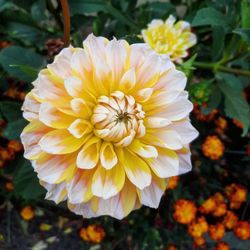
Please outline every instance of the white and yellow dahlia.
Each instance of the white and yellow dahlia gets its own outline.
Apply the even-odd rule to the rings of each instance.
[[[34,87],[26,97],[23,107],[23,115],[30,123],[24,128],[21,137],[25,150],[25,157],[31,160],[41,184],[48,190],[46,198],[58,202],[67,200],[69,209],[85,217],[93,217],[103,215],[109,215],[120,219],[127,215],[133,210],[139,208],[142,204],[156,208],[166,187],[168,177],[175,176],[191,170],[189,143],[198,135],[189,120],[189,113],[192,109],[192,105],[188,100],[188,94],[185,90],[186,78],[182,72],[176,70],[174,65],[168,57],[163,57],[156,53],[144,44],[137,44],[129,45],[126,41],[114,39],[110,41],[102,37],[97,37],[90,35],[83,43],[84,48],[65,48],[55,58],[54,62],[48,65],[46,69],[41,70],[37,78],[33,83]]]
[[[196,35],[191,32],[191,28],[189,23],[185,21],[180,21],[176,22],[176,18],[173,16],[171,14],[165,22],[159,19],[155,19],[151,21],[148,25],[147,29],[142,30],[142,36],[144,40],[152,49],[161,54],[165,54],[169,55],[171,59],[175,61],[179,61],[183,58],[188,56],[187,50],[191,47],[196,44],[197,40]]]

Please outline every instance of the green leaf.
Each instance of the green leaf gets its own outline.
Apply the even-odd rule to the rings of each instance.
[[[177,68],[185,73],[186,76],[188,77],[191,72],[191,71],[195,69],[195,67],[193,67],[193,64],[197,56],[197,54],[194,55],[189,59],[183,63],[178,66]]]
[[[21,70],[19,71],[21,71],[28,76],[32,77],[31,78],[31,79],[35,79],[37,76],[39,72],[36,68],[35,70],[34,68],[27,65],[8,65],[11,67],[15,67],[19,69]]]
[[[232,32],[235,33],[241,36],[244,41],[245,39],[245,42],[250,43],[250,28],[240,28],[236,29]]]
[[[192,22],[192,26],[194,27],[199,26],[203,26],[207,25],[214,26],[221,26],[226,30],[230,29],[227,21],[227,17],[215,9],[211,7],[207,7],[207,8],[200,9],[195,16]]]
[[[45,190],[40,186],[38,179],[29,161],[23,158],[20,158],[17,163],[16,163],[18,167],[15,172],[13,178],[14,176],[14,179],[15,193],[25,199],[36,199],[40,197],[45,194]]]
[[[17,120],[21,118],[22,116],[21,108],[21,104],[16,102],[5,101],[1,101],[3,102],[0,102],[0,109],[1,113],[5,119],[9,122],[12,122]]]
[[[41,55],[37,54],[31,50],[18,46],[11,46],[1,50],[0,55],[0,63],[5,70],[11,75],[18,78],[19,79],[25,81],[33,81],[35,77],[31,77],[31,75],[26,73],[23,71],[24,67],[13,67],[13,65],[25,65],[27,71],[27,68],[31,69],[40,69],[45,63],[45,59]]]
[[[250,1],[248,0],[241,0],[241,24],[243,28],[250,28]]]
[[[106,5],[104,1],[100,0],[73,0],[69,1],[71,15],[81,14],[88,13],[95,13],[101,11],[105,11],[106,9]]]
[[[16,140],[20,139],[20,135],[23,129],[27,124],[27,121],[21,118],[20,119],[9,122],[7,124],[3,131],[3,136],[8,139],[11,140]]]
[[[212,55],[213,61],[215,61],[221,58],[223,51],[224,47],[224,43],[225,35],[224,28],[221,26],[217,26],[213,27],[213,38],[212,51]]]
[[[233,75],[224,73],[221,73],[217,75],[217,76],[220,81],[218,85],[225,98],[225,112],[228,117],[237,119],[238,120],[244,125],[243,134],[242,133],[243,136],[247,134],[249,128],[250,122],[250,109],[248,104],[243,95],[243,90],[242,85],[239,79]]]

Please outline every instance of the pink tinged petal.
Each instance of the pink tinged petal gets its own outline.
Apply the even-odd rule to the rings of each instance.
[[[122,166],[118,164],[113,168],[109,170],[107,170],[100,166],[97,169],[93,177],[92,184],[92,191],[95,196],[105,199],[105,200],[110,198],[114,196],[120,192],[124,185],[125,179],[125,174],[124,170]]]
[[[42,150],[39,144],[38,144],[40,140],[45,134],[51,130],[50,128],[46,127],[43,123],[38,120],[35,120],[31,122],[26,126],[21,134],[21,140],[24,147],[24,157],[31,160],[36,159],[37,159],[42,152]]]
[[[45,187],[48,192],[46,194],[45,199],[54,201],[57,204],[67,199],[67,192],[65,186],[65,182],[63,182],[59,184],[51,184],[41,181],[40,184],[44,187]]]
[[[146,89],[142,89],[136,92],[136,94],[134,96],[135,100],[140,103],[140,102],[144,102],[148,101],[153,93],[153,88],[144,88]]]
[[[159,70],[161,62],[161,61],[160,57],[156,54],[151,54],[146,57],[144,62],[140,67],[136,69],[137,75],[137,82],[139,87],[140,85],[140,88],[149,88],[153,87],[159,78],[160,74],[160,70]]]
[[[92,131],[93,127],[91,123],[85,120],[81,119],[76,119],[68,128],[68,130],[73,136],[77,138],[81,138],[85,135],[86,135]]]
[[[75,175],[70,182],[68,182],[66,187],[68,192],[68,198],[69,202],[73,204],[77,204],[85,202],[88,202],[93,196],[92,189],[91,191],[92,180],[94,172],[94,170],[78,170]]]
[[[140,189],[142,189],[150,185],[151,181],[151,172],[148,166],[145,161],[144,161],[134,153],[131,152],[125,149],[124,150],[124,159],[121,163],[123,164],[126,174],[128,178],[134,185]]]
[[[51,155],[46,153],[42,153],[37,160],[33,161],[32,164],[35,170],[38,174],[38,178],[41,180],[51,184],[56,184],[71,178],[73,173],[76,168],[74,160],[74,157],[66,155],[65,156]]]
[[[113,145],[112,143],[107,142],[103,142],[100,149],[100,161],[102,166],[107,170],[112,168],[118,163],[118,159],[114,150]]]
[[[83,85],[81,79],[78,79],[80,78],[73,76],[71,76],[67,78],[64,81],[64,85],[66,90],[70,96],[75,97],[79,97],[84,90],[83,89]]]
[[[106,49],[106,54],[107,62],[112,72],[114,81],[118,83],[121,80],[122,74],[127,67],[128,65],[127,59],[128,55],[129,45],[125,40],[118,40],[118,42],[115,38],[107,44]]]
[[[167,126],[172,123],[168,120],[168,119],[160,117],[156,117],[152,116],[150,117],[146,117],[144,122],[147,128],[162,128]]]
[[[92,61],[94,65],[99,62],[103,61],[106,59],[105,54],[105,50],[108,43],[109,42],[108,39],[107,39],[103,37],[97,37],[92,34],[91,34],[84,40],[83,45],[83,46],[85,50],[92,60]]]
[[[39,77],[37,80],[39,82],[36,87],[36,88],[33,89],[33,93],[36,99],[43,101],[51,102],[51,103],[55,104],[55,105],[63,108],[65,105],[65,103],[68,103],[70,99],[70,98],[67,93],[62,86],[59,86],[54,83],[47,75],[44,74],[40,76]]]
[[[84,142],[84,138],[78,139],[71,135],[68,130],[64,129],[60,130],[54,130],[50,132],[43,136],[39,142],[39,144],[43,151],[44,151],[51,154],[66,154],[74,152],[80,148]]]
[[[25,96],[25,99],[22,107],[23,115],[24,118],[29,121],[34,121],[32,120],[38,119],[38,115],[40,107],[40,103],[35,99],[32,93],[32,91]]]
[[[158,156],[158,154],[157,149],[153,146],[148,145],[143,143],[138,140],[134,140],[129,146],[128,148],[135,153],[143,158],[154,158]]]
[[[79,74],[79,76],[84,78],[85,76],[86,70],[87,72],[91,71],[92,67],[92,64],[89,56],[84,49],[76,49],[73,54],[70,62],[71,68],[74,72],[74,73]]]
[[[136,75],[135,70],[136,69],[132,68],[130,69],[124,73],[124,74],[121,79],[120,84],[120,88],[121,90],[126,92],[126,93],[130,91],[135,86],[136,82]]]
[[[190,119],[185,119],[180,121],[174,122],[170,125],[169,124],[168,128],[173,130],[176,131],[179,135],[183,144],[188,144],[194,140],[194,139],[198,137],[199,133],[198,132],[191,124],[189,120]]]
[[[186,85],[187,79],[187,78],[183,72],[179,71],[177,71],[174,67],[173,69],[167,72],[161,76],[157,82],[154,87],[155,90],[164,89],[167,91],[183,91]]]
[[[159,116],[162,116],[170,120],[171,121],[177,121],[187,117],[190,112],[191,112],[193,108],[193,104],[188,100],[184,97],[180,97],[182,98],[177,98],[174,102],[168,105],[160,112],[158,112]],[[149,113],[151,113],[150,111]]]
[[[180,174],[183,174],[188,172],[191,171],[192,167],[191,158],[191,153],[189,148],[188,147],[186,148],[181,149],[183,150],[178,151],[179,163],[179,170]]]
[[[74,48],[70,47],[62,50],[55,58],[54,62],[50,64],[47,65],[47,67],[52,74],[54,74],[63,79],[67,78],[71,74],[70,61],[73,54],[73,49]]]
[[[176,150],[181,149],[183,146],[183,142],[182,144],[181,138],[178,133],[172,130],[159,130],[153,133],[153,135],[160,140],[158,141],[160,142],[154,141],[156,142],[152,142],[153,145],[165,147],[169,149]]]
[[[56,108],[51,105],[52,104],[46,103],[42,103],[40,107],[39,114],[39,119],[45,124],[50,127],[58,129],[62,129],[66,128],[71,124],[74,119],[74,117],[68,115],[61,112]]]
[[[92,106],[91,103],[87,102],[80,98],[75,98],[71,100],[70,105],[74,113],[80,117],[84,119],[88,119],[91,116],[92,112],[90,108]]]
[[[148,162],[152,170],[158,177],[163,178],[167,178],[172,176],[176,176],[180,174],[181,172],[179,166],[179,158],[175,152],[171,150],[167,149],[159,148],[158,151],[158,157],[153,159],[149,159]]]
[[[90,139],[89,140],[83,147],[82,150],[78,153],[77,160],[77,167],[81,169],[90,169],[94,168],[97,164],[99,160],[100,143],[100,139],[95,137],[94,137]]]
[[[130,47],[130,64],[131,68],[136,68],[140,67],[143,63],[145,59],[146,56],[153,52],[148,44],[143,43],[139,43],[137,44],[132,44]]]
[[[164,192],[166,188],[166,180],[158,178],[157,176],[154,176],[150,185],[142,190],[138,189],[137,190],[138,195],[141,203],[144,205],[154,208],[158,208],[160,201]]]

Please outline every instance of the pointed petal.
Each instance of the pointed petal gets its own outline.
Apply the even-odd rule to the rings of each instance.
[[[112,143],[107,142],[103,142],[100,149],[100,158],[101,164],[104,168],[109,169],[113,168],[118,162],[118,159],[114,150],[113,145]]]
[[[81,138],[85,135],[89,134],[92,130],[92,124],[89,122],[85,120],[81,119],[76,119],[68,128],[68,130],[73,136],[77,138]]]
[[[147,145],[143,143],[138,140],[135,139],[129,146],[128,148],[132,151],[137,154],[143,158],[154,158],[158,156],[158,153],[156,148],[152,146],[148,145]]]

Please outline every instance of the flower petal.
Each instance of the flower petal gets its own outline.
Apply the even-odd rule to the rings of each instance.
[[[96,137],[92,137],[94,138],[89,139],[82,149],[78,154],[77,159],[77,167],[81,169],[90,169],[94,168],[97,164],[99,160],[100,143],[100,139]]]
[[[114,150],[113,145],[112,143],[107,142],[103,142],[100,149],[100,160],[101,164],[104,168],[109,169],[113,168],[118,162],[118,159]]]
[[[71,135],[68,130],[64,129],[60,130],[54,130],[50,132],[43,136],[39,142],[39,144],[43,151],[44,151],[51,154],[66,154],[74,152],[80,148],[82,146],[84,142],[84,138],[78,139]]]
[[[51,105],[52,104],[46,103],[42,103],[40,107],[39,114],[39,119],[45,124],[50,127],[58,129],[64,129],[68,127],[71,124],[75,118],[61,112],[56,108]]]
[[[128,178],[134,185],[140,189],[142,189],[150,185],[151,181],[151,172],[148,166],[145,161],[144,161],[139,157],[135,154],[131,152],[126,149],[124,149],[124,158],[121,163],[123,166],[125,170],[126,174]]]
[[[81,138],[85,135],[89,134],[92,130],[92,124],[89,122],[85,120],[81,119],[76,119],[68,128],[68,130],[73,136],[77,138]]]
[[[158,153],[156,148],[152,146],[148,145],[147,145],[143,143],[138,140],[135,139],[129,146],[128,148],[132,151],[137,154],[143,158],[154,158],[158,156]]]
[[[92,191],[95,196],[100,197],[104,199],[109,199],[109,198],[114,196],[118,193],[120,192],[123,187],[125,180],[125,174],[124,170],[122,166],[118,164],[118,165],[109,170],[107,170],[100,166],[97,169],[93,177],[92,184]]]

